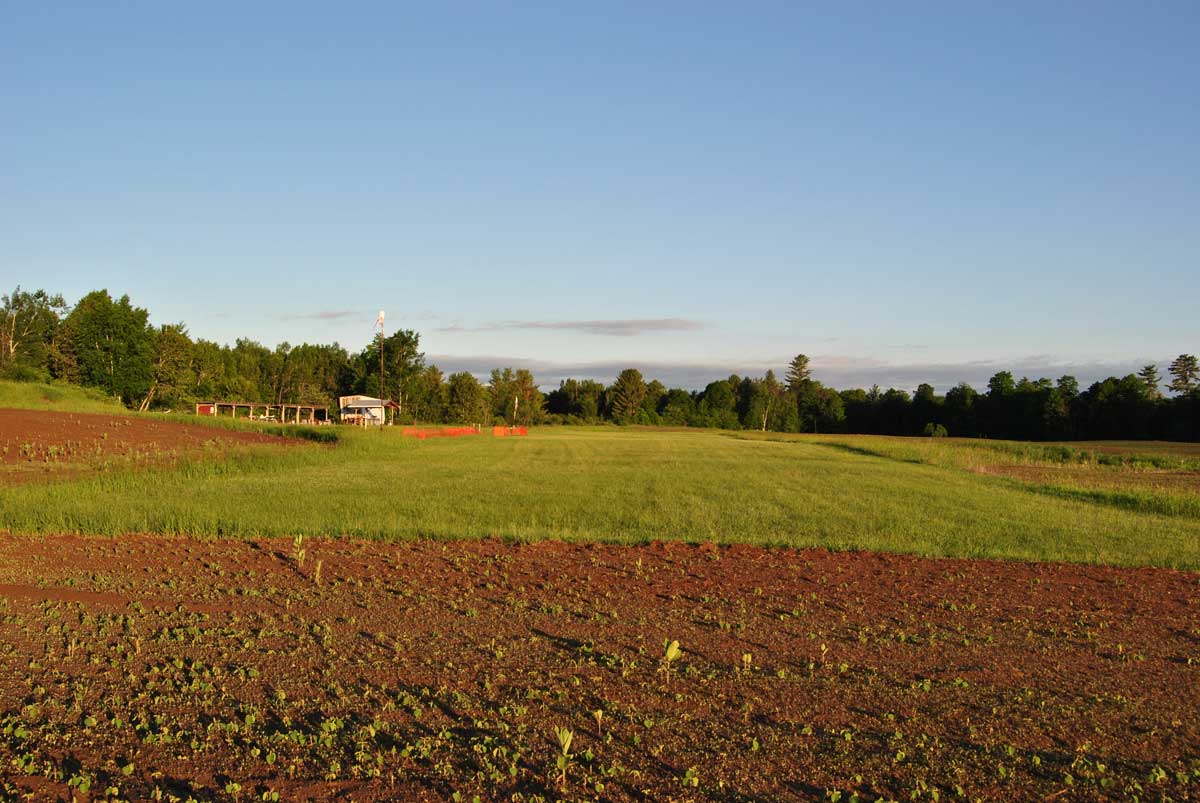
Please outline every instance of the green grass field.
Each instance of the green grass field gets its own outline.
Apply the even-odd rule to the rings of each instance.
[[[929,555],[1029,559],[1200,568],[1200,493],[1150,490],[1099,490],[1030,482],[973,472],[977,461],[1034,460],[993,444],[847,436],[760,437],[747,433],[559,428],[535,429],[528,438],[497,439],[487,436],[416,441],[398,432],[339,429],[341,444],[250,451],[221,462],[197,460],[169,468],[120,469],[94,477],[0,488],[0,527],[17,532],[70,532],[116,534],[133,531],[243,537],[266,535],[349,536],[386,539],[484,537],[632,542],[663,539],[882,550]],[[1096,467],[1107,472],[1139,469]]]

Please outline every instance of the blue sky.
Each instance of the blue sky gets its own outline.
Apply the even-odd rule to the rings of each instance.
[[[1053,376],[1070,369],[1085,379],[1200,350],[1200,3],[839,3],[353,4],[3,3],[0,42],[0,284],[62,290],[71,300],[98,286],[129,295],[159,322],[185,321],[196,338],[366,344],[377,309],[387,309],[389,325],[417,329],[425,352],[447,369],[526,365],[550,383],[566,373],[610,379],[623,365],[639,365],[670,383],[699,384],[735,370],[758,374],[802,351],[812,355],[817,377],[837,385],[982,382],[999,366]]]

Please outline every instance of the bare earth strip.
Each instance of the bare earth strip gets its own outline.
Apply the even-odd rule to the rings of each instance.
[[[238,446],[269,444],[288,444],[286,439],[263,434],[159,420],[149,416],[111,415],[0,408],[0,482],[12,483],[79,473],[113,463],[166,464],[182,456]]]
[[[0,536],[0,798],[30,792],[33,800],[100,799],[110,787],[123,799],[257,800],[276,791],[283,800],[533,800],[821,800],[841,791],[843,798],[1000,800],[1192,799],[1200,783],[1200,574],[1177,571],[671,544],[628,547],[557,543],[305,541],[302,565],[291,540],[206,541],[150,536],[107,538]],[[574,732],[563,780],[555,727]],[[669,665],[663,660],[665,640],[679,640],[683,655]]]

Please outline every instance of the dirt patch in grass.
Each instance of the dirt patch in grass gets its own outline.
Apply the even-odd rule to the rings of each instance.
[[[1200,443],[1179,441],[1069,441],[1057,444],[1105,454],[1122,455],[1143,455],[1173,457],[1179,459],[1200,458]]]
[[[992,465],[978,469],[978,473],[1004,476],[1039,484],[1063,484],[1072,486],[1113,490],[1158,490],[1181,491],[1200,493],[1200,472],[1180,470],[1141,470],[1069,465],[1054,466],[1006,465]]]
[[[915,558],[875,554],[656,544],[640,547],[474,542],[389,544],[343,540],[202,541],[152,536],[103,538],[0,536],[0,797],[30,792],[33,800],[101,799],[113,787],[122,800],[285,800],[714,800],[937,799],[1004,800],[1191,799],[1200,784],[1200,574],[1163,570]],[[568,758],[563,758],[555,727],[572,731]],[[681,655],[667,664],[663,643],[678,639]]]
[[[81,474],[105,465],[122,464],[167,464],[182,456],[257,444],[286,444],[286,439],[263,434],[157,420],[152,417],[120,416],[17,409],[0,409],[0,482],[21,482],[39,478]]]

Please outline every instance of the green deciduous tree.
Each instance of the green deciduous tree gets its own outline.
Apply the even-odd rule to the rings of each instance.
[[[226,349],[214,342],[202,339],[194,342],[192,349],[192,363],[193,373],[190,394],[194,399],[212,401],[227,400]]]
[[[491,413],[494,420],[501,421],[511,425],[515,423],[517,412],[519,408],[519,395],[517,391],[515,374],[511,366],[503,369],[494,369],[491,373],[488,389],[491,402]]]
[[[155,401],[168,405],[179,404],[192,385],[192,355],[193,345],[183,324],[164,324],[156,330],[151,329],[151,343],[152,355],[149,387],[139,406],[139,410],[146,411]]]
[[[448,380],[448,393],[447,420],[453,423],[486,425],[491,423],[488,394],[486,390],[473,375],[467,372],[451,374]]]
[[[943,411],[947,420],[947,429],[957,436],[972,437],[976,435],[978,431],[977,408],[978,393],[973,387],[966,383],[960,383],[946,393],[943,406]]]
[[[548,412],[582,423],[592,423],[600,418],[605,387],[600,383],[593,380],[578,380],[570,378],[560,382],[560,386],[549,394],[545,400]]]
[[[646,424],[660,424],[660,417],[658,411],[667,393],[667,388],[658,380],[653,380],[646,384],[646,392],[641,405],[641,410],[638,418]]]
[[[544,413],[545,398],[538,388],[531,372],[527,369],[514,370],[509,367],[492,371],[488,390],[492,405],[492,414],[494,419],[512,425],[520,425],[527,426],[541,420]]]
[[[779,418],[785,395],[784,389],[777,379],[773,371],[768,370],[763,379],[755,381],[748,379],[743,382],[743,390],[739,395],[744,397],[744,410],[742,416],[743,426],[760,430],[779,429]]]
[[[700,397],[696,412],[696,423],[701,426],[726,429],[737,429],[740,425],[736,409],[736,396],[728,380],[718,380],[707,385]]]
[[[43,290],[28,292],[17,286],[11,294],[0,296],[0,376],[35,378],[48,374],[51,345],[62,318],[68,308],[61,295],[52,295]]]
[[[448,402],[448,389],[441,370],[431,364],[418,374],[412,382],[409,397],[408,409],[413,420],[435,422],[443,420]]]
[[[676,426],[686,426],[692,423],[695,417],[696,408],[695,401],[691,393],[682,389],[674,388],[667,391],[660,404],[659,413],[660,422],[667,425]]]
[[[132,305],[128,295],[114,301],[105,289],[85,295],[63,322],[56,337],[56,363],[53,367],[57,376],[85,385],[98,387],[130,404],[143,399],[151,383],[152,336],[147,324],[148,312]]]
[[[846,416],[842,398],[835,390],[823,387],[820,383],[814,382],[805,397],[804,420],[810,424],[813,432],[832,432],[839,429]]]
[[[545,399],[538,387],[531,372],[527,369],[518,369],[514,376],[513,388],[518,401],[516,407],[516,415],[513,423],[522,426],[529,426],[542,420],[545,410]]]
[[[538,423],[546,411],[546,398],[542,393],[528,368],[517,368],[516,372],[512,374],[510,389],[515,402],[511,412],[511,418],[506,418],[510,424],[520,426],[527,426]]]
[[[414,379],[425,368],[425,358],[419,347],[419,334],[412,330],[399,329],[383,339],[383,387],[380,386],[380,339],[377,335],[367,347],[354,358],[354,388],[357,393],[375,397],[394,400],[400,407],[396,415],[403,417],[411,415],[408,405]]]
[[[944,400],[936,395],[934,387],[927,383],[922,383],[918,387],[913,397],[912,404],[912,419],[917,426],[922,426],[928,424],[942,424]]]

